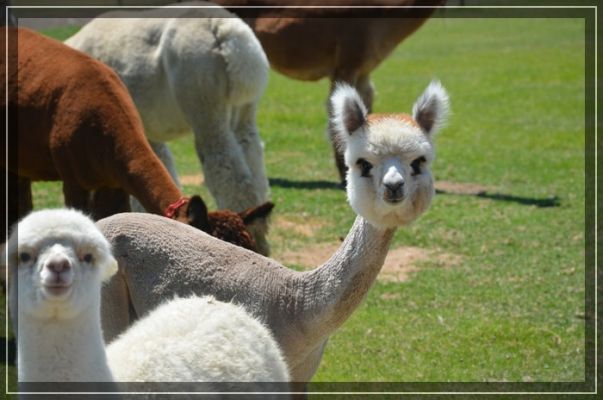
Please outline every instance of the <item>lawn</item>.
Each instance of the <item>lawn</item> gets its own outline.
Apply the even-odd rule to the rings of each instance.
[[[403,43],[373,74],[376,91],[375,112],[409,112],[415,99],[434,76],[440,79],[450,93],[453,115],[437,139],[438,156],[432,168],[440,189],[430,210],[411,226],[398,230],[391,248],[408,264],[392,263],[404,273],[383,273],[360,308],[331,338],[314,381],[461,382],[550,382],[581,381],[585,379],[584,316],[585,222],[584,21],[577,19],[433,19]],[[314,265],[313,253],[333,248],[347,233],[355,217],[342,191],[336,187],[337,175],[326,135],[325,101],[329,82],[298,82],[273,73],[260,106],[258,122],[266,147],[266,166],[271,182],[271,199],[277,204],[269,237],[275,257],[298,269]],[[191,136],[171,143],[181,176],[198,179],[199,167]],[[34,201],[36,208],[61,206],[62,199],[59,184],[35,184]],[[184,186],[187,194],[200,193],[210,201],[208,189],[194,184]],[[70,31],[56,29],[48,33],[63,39]],[[415,259],[404,258],[405,251],[421,254]]]

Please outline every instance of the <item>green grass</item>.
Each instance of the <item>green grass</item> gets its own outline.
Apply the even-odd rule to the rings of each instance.
[[[417,223],[396,233],[393,246],[416,246],[461,255],[461,265],[443,269],[428,261],[407,281],[399,283],[376,283],[359,309],[330,340],[314,381],[555,381],[584,381],[584,215],[584,109],[584,23],[577,19],[432,19],[393,53],[372,75],[378,92],[374,108],[378,112],[407,111],[432,77],[438,77],[450,92],[453,112],[449,125],[437,139],[438,157],[433,168],[437,180],[487,185],[498,198],[445,194],[437,195],[431,209]],[[324,107],[328,85],[326,81],[314,83],[294,81],[273,73],[260,107],[258,121],[266,147],[266,166],[270,177],[296,182],[337,181],[337,176],[325,131],[326,121]],[[277,205],[275,216],[298,222],[318,221],[317,232],[309,237],[275,225],[269,238],[275,252],[332,241],[346,234],[355,216],[347,204],[344,192],[332,188],[312,189],[279,184],[271,186],[271,198]],[[171,143],[181,174],[193,174],[199,171],[191,136]],[[36,208],[62,205],[60,186],[53,184],[37,184],[34,193]],[[539,208],[533,203],[555,196],[559,199],[559,207]],[[186,186],[186,193],[200,192],[198,187]],[[69,31],[52,32],[53,36],[66,37]],[[201,194],[209,200],[206,188]]]

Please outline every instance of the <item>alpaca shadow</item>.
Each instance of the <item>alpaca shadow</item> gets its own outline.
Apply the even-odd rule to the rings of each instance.
[[[7,341],[5,337],[0,337],[0,362],[4,365],[14,366],[16,359],[16,342],[14,336]],[[8,348],[8,358],[6,352],[6,351]]]
[[[513,202],[523,205],[531,206],[535,206],[539,208],[559,207],[561,205],[560,198],[556,196],[545,198],[530,198],[498,193],[479,192],[475,193],[459,193],[444,191],[446,190],[436,189],[436,194],[463,195],[469,195],[481,198],[486,198],[491,200]]]
[[[269,181],[270,186],[275,186],[284,188],[305,189],[311,190],[324,189],[330,189],[341,190],[344,188],[340,183],[322,180],[312,181],[296,181],[283,178],[270,178]]]

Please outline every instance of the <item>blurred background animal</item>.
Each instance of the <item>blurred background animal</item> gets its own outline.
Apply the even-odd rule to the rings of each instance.
[[[114,69],[128,88],[141,115],[147,137],[153,149],[165,164],[173,178],[178,181],[173,159],[166,142],[194,131],[197,155],[203,166],[205,182],[220,209],[229,209],[239,212],[263,204],[267,199],[269,187],[264,165],[264,151],[256,121],[257,107],[268,81],[269,65],[261,45],[249,27],[233,14],[214,5],[212,9],[174,9],[170,11],[171,18],[160,18],[168,12],[162,8],[148,11],[124,11],[106,13],[91,21],[65,43],[102,61]],[[268,255],[267,221],[260,219],[249,227],[261,253]],[[204,2],[190,2],[177,5],[212,5]]]
[[[133,195],[152,213],[163,215],[169,210],[170,217],[254,250],[259,250],[246,226],[259,219],[264,219],[272,208],[271,203],[256,209],[245,210],[241,215],[226,211],[211,215],[200,196],[185,198],[147,142],[139,116],[125,86],[110,68],[98,61],[57,41],[27,29],[11,28],[0,33],[1,40],[5,40],[8,31],[11,44],[18,45],[18,49],[9,46],[8,104],[4,96],[0,102],[9,113],[8,128],[9,160],[6,159],[6,141],[2,141],[0,158],[9,176],[9,184],[16,183],[17,188],[9,187],[9,227],[33,209],[31,181],[62,181],[65,205],[85,211],[95,219],[130,210],[128,195]],[[2,58],[0,72],[1,87],[6,90],[6,59]],[[2,112],[2,121],[7,115]]]

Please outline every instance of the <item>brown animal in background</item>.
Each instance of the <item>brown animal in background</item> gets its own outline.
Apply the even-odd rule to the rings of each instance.
[[[146,140],[141,120],[125,86],[111,69],[100,62],[59,42],[29,30],[10,28],[9,33],[9,48],[8,105],[2,95],[2,103],[10,115],[8,128],[10,157],[5,159],[6,149],[4,142],[0,152],[3,164],[17,186],[9,188],[9,227],[33,209],[31,181],[62,181],[65,205],[90,213],[96,220],[120,212],[129,211],[129,194],[135,196],[149,212],[168,216],[223,238],[243,247],[256,250],[256,244],[244,225],[256,218],[270,213],[273,205],[269,203],[241,214],[225,211],[208,214],[206,205],[198,195],[186,200]],[[0,67],[0,78],[4,92],[6,88],[6,61],[3,57]],[[0,39],[5,44],[6,33],[3,29]]]
[[[374,90],[369,75],[395,48],[399,43],[418,29],[433,13],[436,7],[442,5],[447,0],[334,0],[326,3],[322,0],[311,1],[288,1],[286,6],[338,6],[342,8],[264,9],[238,9],[234,6],[278,6],[286,3],[273,0],[213,0],[240,16],[251,26],[261,43],[273,69],[291,78],[300,80],[313,81],[328,77],[331,82],[329,97],[335,88],[335,82],[344,82],[352,86],[359,92],[366,107],[371,113]],[[334,128],[329,124],[328,130],[341,180],[344,184],[346,169],[342,153],[334,142]],[[359,6],[420,6],[429,8],[371,9],[371,18],[356,18],[368,11],[344,7]],[[331,118],[331,112],[327,104],[327,111]]]

